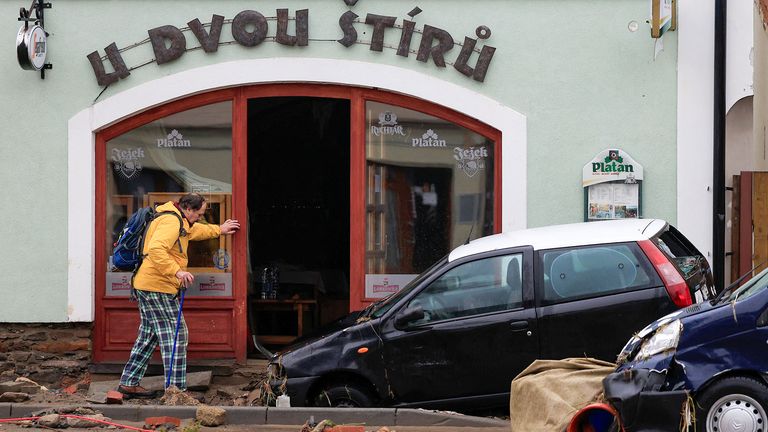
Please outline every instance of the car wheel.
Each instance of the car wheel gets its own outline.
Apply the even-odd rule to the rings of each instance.
[[[754,379],[746,377],[731,377],[720,380],[704,391],[697,401],[697,423],[704,426],[701,430],[708,432],[768,432],[768,417],[765,412],[768,407],[768,386]]]
[[[365,390],[354,384],[334,384],[327,387],[318,394],[315,398],[315,406],[322,407],[335,407],[342,408],[365,407],[371,407],[373,404],[373,399]]]

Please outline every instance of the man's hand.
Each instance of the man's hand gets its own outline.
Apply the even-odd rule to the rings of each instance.
[[[240,225],[238,220],[227,219],[225,222],[220,225],[221,233],[222,234],[232,234],[236,232],[240,229]]]
[[[186,271],[181,270],[177,271],[176,276],[180,281],[181,286],[185,287],[186,288],[190,286],[193,282],[194,280],[194,275],[191,273]]]

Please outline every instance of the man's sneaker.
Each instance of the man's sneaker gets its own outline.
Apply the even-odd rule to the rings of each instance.
[[[150,391],[146,389],[139,385],[131,386],[119,385],[117,391],[123,394],[124,399],[139,398],[153,398],[157,395],[157,391]]]

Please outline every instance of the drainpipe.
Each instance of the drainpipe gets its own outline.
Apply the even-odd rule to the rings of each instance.
[[[726,190],[725,177],[725,145],[726,111],[726,22],[727,0],[715,0],[714,47],[714,106],[713,151],[713,274],[715,285],[719,291],[724,288],[725,272],[725,195]]]

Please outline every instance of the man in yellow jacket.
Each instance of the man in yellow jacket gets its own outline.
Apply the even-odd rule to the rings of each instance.
[[[157,212],[173,212],[178,215],[159,215],[152,221],[147,229],[143,251],[145,256],[134,279],[134,286],[138,299],[141,320],[137,338],[121,377],[118,389],[126,398],[154,396],[154,392],[148,391],[139,384],[144,375],[154,349],[159,343],[165,371],[167,375],[173,348],[179,305],[177,295],[181,287],[186,288],[194,282],[194,275],[186,271],[188,260],[187,252],[189,241],[205,240],[237,232],[240,227],[238,220],[227,220],[219,226],[196,222],[205,214],[207,204],[204,197],[194,192],[182,197],[178,203],[170,201],[156,208]],[[180,324],[170,385],[186,391],[186,352],[188,337],[187,327],[182,315]],[[183,222],[180,230],[179,217]]]

